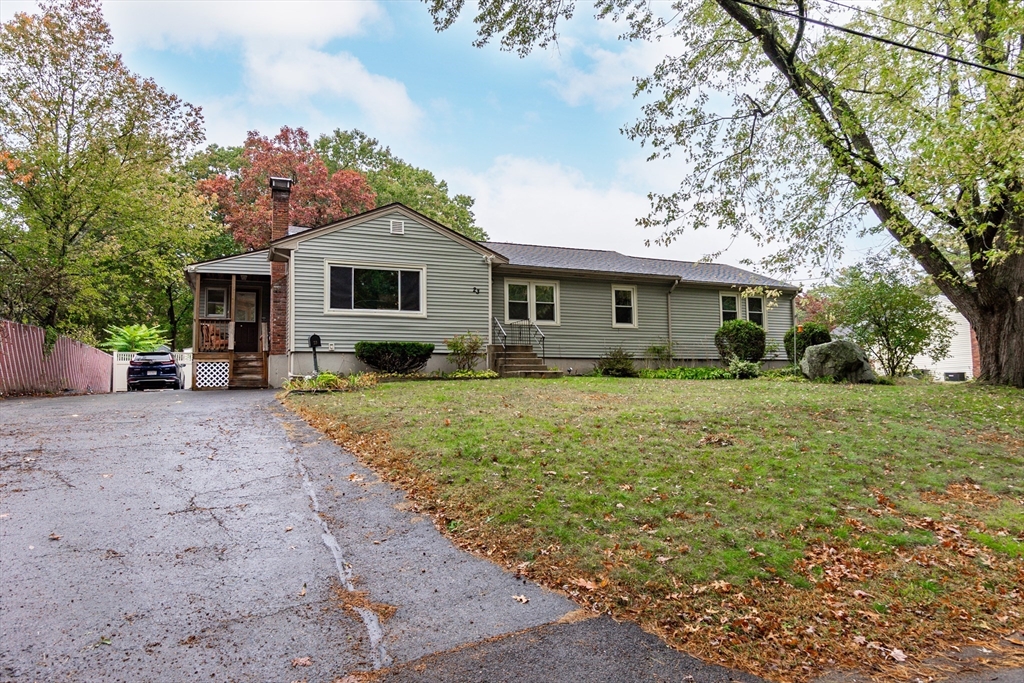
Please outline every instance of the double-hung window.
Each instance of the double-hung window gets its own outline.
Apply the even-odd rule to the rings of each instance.
[[[211,287],[206,290],[206,300],[205,317],[216,318],[228,318],[227,297],[227,289],[220,287]]]
[[[506,322],[528,321],[540,324],[559,324],[559,309],[558,282],[506,280]]]
[[[761,297],[746,297],[747,307],[747,319],[765,328],[765,322],[764,299]]]
[[[739,298],[737,294],[722,293],[720,296],[721,323],[732,320],[736,320],[739,316]]]
[[[425,315],[425,273],[423,267],[389,266],[367,266],[340,264],[328,264],[327,281],[328,297],[326,309],[330,312],[375,313],[420,316]]]
[[[636,305],[637,291],[635,286],[617,285],[612,285],[612,327],[637,327],[638,323]]]

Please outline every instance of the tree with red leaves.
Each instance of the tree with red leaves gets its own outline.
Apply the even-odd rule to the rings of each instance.
[[[375,194],[362,174],[349,170],[340,170],[331,174],[312,146],[305,129],[285,127],[274,138],[263,137],[256,131],[249,132],[242,151],[242,162],[239,172],[231,178],[223,174],[197,182],[198,190],[214,199],[219,216],[231,232],[235,240],[250,250],[266,247],[271,237],[272,205],[268,177],[289,177],[294,180],[290,205],[290,224],[311,227],[322,225],[374,208]]]

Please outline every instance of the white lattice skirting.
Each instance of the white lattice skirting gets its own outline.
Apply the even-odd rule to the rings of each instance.
[[[229,382],[229,362],[225,361],[214,361],[210,362],[195,362],[196,382],[196,388],[227,387]]]

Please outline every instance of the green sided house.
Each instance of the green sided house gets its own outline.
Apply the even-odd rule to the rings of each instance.
[[[318,228],[298,228],[287,224],[290,180],[271,178],[274,210],[273,238],[268,249],[191,265],[186,273],[195,292],[193,355],[195,388],[279,386],[290,377],[314,372],[310,336],[319,336],[319,369],[345,373],[365,369],[353,354],[356,342],[385,340],[431,342],[436,348],[426,370],[451,369],[444,340],[460,333],[475,332],[488,339],[488,365],[506,374],[545,376],[548,367],[571,373],[587,372],[610,349],[621,347],[641,357],[650,346],[669,346],[675,363],[710,364],[719,362],[713,336],[723,321],[742,317],[761,324],[780,349],[773,358],[781,359],[782,338],[794,319],[793,299],[798,287],[727,265],[633,257],[609,251],[474,241],[400,204],[392,204]]]

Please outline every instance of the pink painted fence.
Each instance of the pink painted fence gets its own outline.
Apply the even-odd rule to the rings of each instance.
[[[111,391],[112,366],[112,356],[86,344],[60,336],[50,354],[45,354],[43,346],[45,334],[42,328],[0,320],[0,395],[9,396],[15,395],[72,392],[77,393],[107,393]]]

